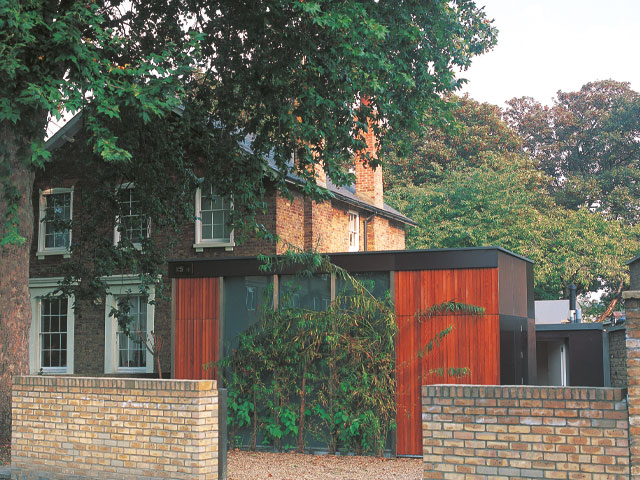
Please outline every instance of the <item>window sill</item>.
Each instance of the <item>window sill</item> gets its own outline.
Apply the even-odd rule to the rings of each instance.
[[[36,256],[38,260],[42,260],[47,256],[58,256],[62,255],[64,259],[65,258],[70,258],[71,254],[70,250],[64,249],[58,249],[54,250],[52,249],[50,250],[40,250],[36,252]]]
[[[204,242],[198,243],[193,244],[193,247],[197,253],[203,252],[205,248],[223,248],[227,251],[233,251],[235,246],[235,242]]]
[[[120,367],[111,372],[111,373],[116,374],[127,374],[136,373],[134,374],[149,373],[147,367]]]
[[[34,374],[51,375],[68,375],[72,373],[68,372],[67,368],[66,367],[62,369],[44,368],[43,368]]]

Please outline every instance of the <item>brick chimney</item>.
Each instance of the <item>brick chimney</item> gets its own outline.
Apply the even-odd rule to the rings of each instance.
[[[383,188],[382,167],[371,168],[368,164],[365,164],[365,158],[361,155],[356,155],[355,162],[355,169],[356,183],[355,185],[356,195],[374,206],[382,208],[383,204]],[[366,144],[366,151],[371,159],[377,159],[377,142],[371,125],[367,132],[363,134]]]
[[[327,182],[326,173],[322,164],[318,162],[314,164],[315,176],[315,181],[318,186],[326,188],[327,186]]]

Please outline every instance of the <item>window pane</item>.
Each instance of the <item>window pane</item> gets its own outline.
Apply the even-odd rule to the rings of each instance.
[[[57,298],[46,298],[41,300],[40,337],[41,368],[62,367],[66,367],[67,331],[67,312],[68,302],[66,298],[55,297]]]
[[[119,200],[120,208],[119,224],[118,228],[120,232],[121,238],[125,238],[133,243],[141,243],[143,239],[147,238],[148,234],[148,219],[141,215],[139,202],[136,198],[134,188],[128,188],[121,191],[118,196]]]
[[[70,230],[60,223],[71,221],[71,192],[65,192],[45,195],[45,233],[44,244],[45,248],[68,248],[70,243]]]
[[[231,229],[229,225],[231,205],[230,201],[212,193],[211,187],[206,187],[202,189],[200,206],[201,232],[201,236],[202,240],[207,240],[230,241]]]
[[[146,298],[141,296],[133,296],[128,298],[129,306],[129,335],[123,332],[119,324],[117,328],[118,342],[118,367],[134,367],[141,368],[146,366],[146,348],[142,340],[147,334],[146,328],[147,304]]]
[[[225,322],[224,335],[224,354],[228,355],[232,349],[237,346],[237,336],[257,322],[262,308],[271,308],[273,301],[272,276],[245,276],[243,277],[225,277],[223,292],[224,318],[229,320]]]
[[[331,296],[330,274],[317,274],[307,278],[301,278],[294,275],[279,275],[279,300],[281,306],[297,307],[311,310],[322,311],[326,310],[330,304]]]

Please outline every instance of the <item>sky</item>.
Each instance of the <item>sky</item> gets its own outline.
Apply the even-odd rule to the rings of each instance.
[[[640,0],[476,0],[477,6],[484,6],[488,17],[494,19],[494,25],[499,29],[497,46],[491,51],[473,59],[471,68],[459,75],[470,82],[461,90],[477,100],[505,107],[504,102],[514,97],[529,96],[549,106],[557,91],[576,91],[590,81],[609,79],[630,82],[633,89],[640,92],[640,56],[637,51],[640,44]]]

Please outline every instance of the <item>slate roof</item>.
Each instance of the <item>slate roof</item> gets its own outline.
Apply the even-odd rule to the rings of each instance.
[[[327,189],[333,198],[358,207],[383,217],[398,221],[405,224],[416,226],[417,223],[385,203],[382,207],[378,207],[357,196],[355,192],[355,183],[348,186],[338,186],[333,183],[331,179],[327,178]],[[73,137],[82,127],[82,113],[80,112],[71,119],[59,130],[47,140],[46,147],[50,152],[60,147],[69,141],[73,141]],[[240,145],[243,149],[249,153],[253,153],[251,147],[252,138],[248,135]],[[295,184],[302,184],[304,180],[290,172],[287,176],[287,180]],[[269,167],[278,172],[272,153],[268,158]]]

